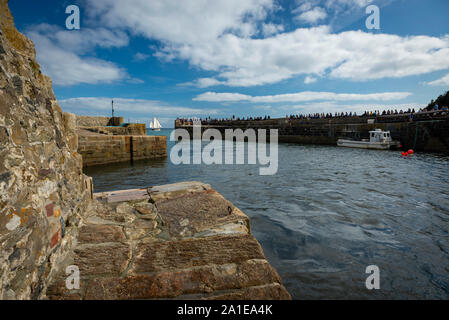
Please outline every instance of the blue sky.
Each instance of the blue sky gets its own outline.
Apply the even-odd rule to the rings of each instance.
[[[54,90],[63,110],[85,115],[110,115],[110,100],[115,99],[116,112],[127,120],[147,122],[156,115],[165,127],[172,127],[176,116],[194,117],[265,116],[279,117],[294,113],[361,111],[368,109],[404,108],[426,106],[429,101],[449,89],[449,0],[301,0],[292,1],[272,0],[129,0],[125,1],[107,0],[34,1],[14,0],[9,3],[18,28],[35,42],[38,60],[44,72],[52,78]],[[73,4],[80,8],[81,28],[77,30],[66,30],[66,7]],[[380,30],[368,30],[365,25],[366,9],[370,4],[380,7]]]

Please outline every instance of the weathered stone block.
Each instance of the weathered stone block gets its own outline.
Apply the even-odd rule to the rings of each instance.
[[[198,233],[213,229],[218,226],[232,223],[245,225],[249,231],[249,219],[244,215],[229,202],[213,190],[190,193],[172,199],[156,201],[158,211],[164,218],[169,228],[170,235],[174,237],[179,237],[192,236]]]
[[[74,265],[78,266],[80,270],[81,276],[86,277],[113,275],[117,276],[124,272],[128,264],[131,257],[131,253],[129,245],[116,243],[118,244],[90,245],[81,246],[75,249]]]
[[[184,295],[191,295],[210,294],[217,291],[232,290],[268,284],[279,285],[280,279],[276,272],[265,260],[259,261],[249,261],[239,265],[230,264],[217,266],[213,265],[194,268],[170,272],[161,272],[156,274],[144,275],[130,275],[123,278],[102,278],[96,279],[90,282],[86,294],[86,299],[148,299],[175,298]],[[270,289],[270,297],[289,299],[289,295],[285,292],[276,296]],[[256,297],[256,290],[248,291],[252,293],[252,297]],[[266,297],[266,291],[264,296],[259,290],[260,297]]]
[[[85,243],[89,243],[93,244],[96,243],[117,242],[121,242],[126,240],[122,231],[122,227],[107,225],[86,225],[81,227],[79,231],[79,235],[78,239],[81,244]]]
[[[158,242],[141,244],[136,248],[135,257],[131,272],[135,273],[156,272],[181,269],[210,264],[220,264],[237,263],[253,259],[265,259],[262,249],[256,240],[252,235],[218,236],[196,239],[190,239],[179,241]]]

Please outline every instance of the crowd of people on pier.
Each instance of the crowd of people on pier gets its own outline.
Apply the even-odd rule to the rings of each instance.
[[[335,119],[353,117],[367,117],[388,116],[409,115],[411,118],[416,113],[432,112],[437,111],[448,111],[448,106],[442,107],[436,106],[430,110],[427,108],[421,108],[416,112],[414,108],[409,108],[406,110],[399,110],[395,109],[379,111],[380,110],[366,111],[363,114],[359,115],[355,112],[345,112],[325,113],[297,114],[286,115],[286,119],[294,120],[295,119],[303,120],[320,119]],[[177,118],[177,120],[181,125],[186,124],[193,124],[193,120],[200,121],[202,125],[214,125],[234,121],[250,121],[271,120],[270,116],[258,117],[238,117],[234,116],[227,118],[210,118],[212,117],[194,119],[190,118]]]
[[[293,119],[324,119],[339,118],[356,117],[358,116],[356,112],[335,112],[334,114],[330,113],[318,113],[303,115],[305,114],[287,115],[286,118]],[[379,110],[371,111],[366,111],[362,114],[359,116],[361,117],[373,116],[390,115],[414,114],[416,109],[410,109],[405,111],[401,110],[398,111],[397,109],[393,110],[385,110],[381,112]],[[418,112],[424,112],[421,108]]]
[[[258,117],[237,117],[233,115],[231,118],[216,118],[212,119],[210,116],[204,119],[202,118],[194,118],[196,119],[188,118],[177,118],[176,120],[182,124],[192,124],[194,120],[196,121],[200,121],[202,125],[209,124],[218,124],[223,122],[238,121],[253,121],[270,120],[271,118],[270,116]]]
[[[417,113],[429,112],[434,111],[448,111],[448,107],[443,107],[441,108],[437,106],[433,109],[429,110],[426,108],[423,109],[421,108],[416,112],[414,108],[409,108],[406,110],[399,110],[395,109],[379,111],[379,110],[370,111],[366,111],[362,114],[359,117],[396,116],[394,115],[411,115]],[[357,113],[355,112],[335,112],[334,114],[330,113],[325,113],[301,114],[286,115],[286,119],[328,119],[337,118],[358,117]]]

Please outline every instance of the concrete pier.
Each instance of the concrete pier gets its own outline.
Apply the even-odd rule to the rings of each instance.
[[[449,154],[449,113],[445,112],[437,112],[415,113],[412,120],[409,114],[388,116],[352,117],[325,119],[289,119],[285,118],[265,120],[237,120],[233,121],[202,123],[202,131],[212,128],[220,131],[224,137],[225,129],[240,129],[245,130],[250,128],[255,129],[277,129],[279,134],[279,142],[304,144],[335,145],[340,138],[352,138],[369,139],[369,132],[376,129],[389,130],[394,140],[400,141],[404,149],[414,149],[419,152],[433,152]],[[177,120],[174,127],[186,129],[193,137],[193,129],[192,124],[182,122]]]

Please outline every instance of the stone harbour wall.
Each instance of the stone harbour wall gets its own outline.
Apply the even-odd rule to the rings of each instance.
[[[91,180],[82,173],[82,157],[77,152],[76,121],[74,115],[67,114],[64,116],[52,90],[51,80],[42,74],[36,60],[34,47],[31,41],[17,31],[6,0],[0,0],[0,207],[0,299],[37,299],[42,297],[52,276],[59,270],[60,264],[70,250],[78,230],[79,218],[91,200]]]
[[[78,129],[86,130],[92,132],[103,134],[118,135],[146,135],[146,128],[145,124],[127,124],[129,125],[116,127],[117,126],[109,126],[103,127],[105,126],[85,127],[78,127]]]
[[[82,155],[84,167],[96,165],[123,162],[131,162],[136,160],[165,157],[167,155],[166,136],[119,136],[97,135],[79,135],[79,143],[78,152]]]
[[[76,118],[76,123],[77,127],[93,127],[110,126],[115,125],[113,126],[118,126],[124,123],[124,118],[122,117],[113,117],[115,118],[110,117],[90,116],[85,116],[77,115]]]
[[[409,115],[393,116],[379,116],[372,119],[375,123],[369,124],[366,118],[357,117],[336,119],[297,120],[283,119],[240,121],[231,121],[215,125],[202,125],[202,132],[210,128],[219,130],[224,137],[225,129],[267,129],[278,129],[279,142],[306,144],[329,145],[336,145],[339,138],[369,138],[369,131],[377,129],[389,130],[394,140],[399,140],[406,150],[412,148],[420,152],[433,152],[449,154],[449,115],[442,113],[436,115],[430,114],[415,114],[415,121],[409,121]],[[193,136],[193,125],[187,125],[175,120],[175,127],[186,129]]]
[[[166,141],[167,137],[165,136],[132,136],[132,160],[140,160],[145,159],[167,157],[167,145]]]
[[[95,165],[119,162],[131,161],[131,136],[112,136],[96,135],[94,136],[79,136],[79,145],[78,152],[82,155],[84,167]]]

